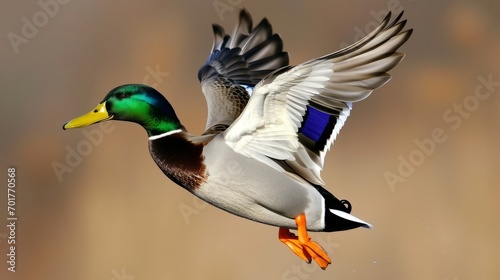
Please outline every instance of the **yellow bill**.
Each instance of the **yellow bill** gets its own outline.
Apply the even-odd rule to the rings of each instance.
[[[88,113],[78,117],[70,121],[63,125],[64,130],[72,128],[78,128],[88,126],[99,122],[108,120],[112,119],[113,115],[109,115],[106,109],[106,101],[101,103],[93,110]]]

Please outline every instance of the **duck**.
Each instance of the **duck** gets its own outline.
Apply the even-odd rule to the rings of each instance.
[[[402,60],[405,54],[397,51],[410,37],[412,29],[403,30],[407,21],[402,19],[403,11],[392,21],[391,11],[373,31],[357,42],[338,51],[293,66],[289,64],[289,54],[283,50],[283,43],[280,35],[274,32],[268,20],[264,17],[254,28],[251,14],[243,8],[239,14],[239,21],[230,35],[219,25],[213,24],[214,41],[208,58],[197,73],[208,108],[205,130],[201,135],[191,135],[182,124],[168,100],[154,88],[143,84],[125,84],[112,89],[93,110],[64,124],[63,130],[83,127],[106,121],[124,121],[139,124],[147,131],[149,152],[155,163],[169,179],[195,196],[216,207],[243,218],[278,228],[278,239],[308,264],[313,260],[324,270],[332,262],[328,254],[317,242],[311,239],[309,232],[329,232],[349,230],[360,227],[371,228],[370,224],[351,214],[352,207],[348,200],[340,200],[327,190],[321,175],[326,155],[350,114],[352,104],[368,97],[373,91],[388,82],[391,76],[388,72]]]

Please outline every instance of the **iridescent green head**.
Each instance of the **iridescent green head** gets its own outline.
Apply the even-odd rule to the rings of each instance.
[[[183,128],[176,115],[174,110],[168,101],[157,91],[149,86],[138,84],[130,84],[120,86],[110,91],[99,105],[95,109],[88,113],[70,121],[63,126],[63,129],[75,128],[87,126],[96,123],[108,120],[118,120],[134,122],[139,124],[145,128],[149,136],[152,136],[178,129]]]

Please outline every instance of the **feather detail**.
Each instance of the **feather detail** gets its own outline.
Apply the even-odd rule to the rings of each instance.
[[[320,175],[326,153],[336,138],[350,113],[352,102],[358,102],[369,96],[373,90],[385,84],[391,77],[387,72],[398,64],[403,58],[405,54],[395,51],[410,37],[412,30],[401,31],[407,21],[400,21],[401,14],[390,24],[390,12],[380,25],[372,32],[364,38],[350,46],[339,51],[296,66],[277,70],[271,73],[255,86],[253,94],[243,112],[224,133],[224,139],[234,151],[252,158],[270,157],[275,160],[284,161],[312,183],[322,185],[323,181]]]
[[[231,124],[240,115],[247,103],[255,85],[271,72],[277,69],[288,65],[288,54],[283,51],[283,43],[278,34],[273,34],[272,28],[268,20],[264,19],[253,29],[252,18],[246,10],[241,10],[239,21],[231,35],[227,35],[220,25],[213,24],[214,41],[210,55],[204,65],[200,68],[198,75],[208,106],[208,114],[205,134],[212,133],[219,133]]]

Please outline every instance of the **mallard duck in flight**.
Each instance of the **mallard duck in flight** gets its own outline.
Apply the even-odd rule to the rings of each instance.
[[[264,19],[253,29],[251,15],[242,9],[235,31],[229,36],[220,25],[212,25],[215,37],[210,56],[197,74],[209,108],[206,130],[201,136],[192,135],[184,128],[167,99],[152,87],[140,84],[122,85],[110,91],[94,110],[64,124],[63,129],[83,127],[103,121],[116,120],[135,122],[145,129],[149,138],[149,151],[154,161],[167,177],[202,200],[238,216],[262,223],[279,227],[279,240],[285,244],[297,255],[309,264],[313,258],[323,270],[332,262],[327,253],[308,236],[308,231],[332,232],[362,227],[371,228],[370,224],[350,214],[352,205],[345,200],[339,200],[324,188],[325,184],[320,175],[326,154],[349,115],[353,103],[368,97],[372,91],[389,81],[390,76],[387,72],[401,61],[405,54],[396,51],[410,37],[412,29],[403,31],[406,21],[401,19],[402,13],[390,23],[391,13],[366,37],[344,49],[295,66],[289,66],[289,59],[278,34],[274,34],[268,21]],[[291,233],[289,229],[297,229],[297,235]],[[236,163],[237,168],[227,166]]]

